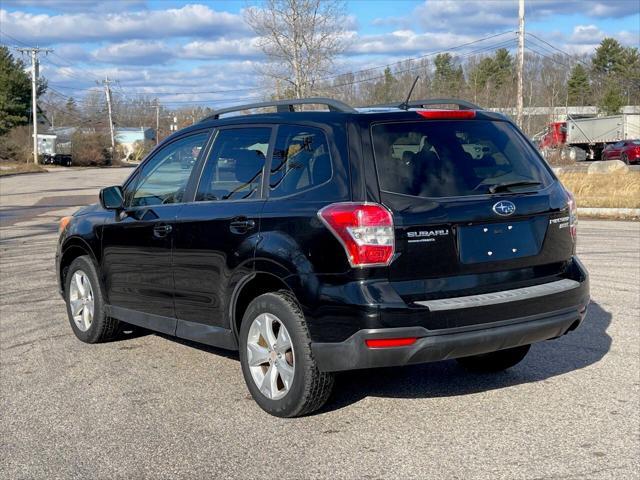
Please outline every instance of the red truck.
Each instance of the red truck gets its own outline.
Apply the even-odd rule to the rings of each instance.
[[[600,160],[604,149],[609,145],[628,139],[640,138],[640,114],[622,114],[613,116],[594,118],[567,119],[566,121],[554,122],[549,123],[545,129],[533,138],[546,160],[552,155],[557,154],[574,161],[593,160]]]

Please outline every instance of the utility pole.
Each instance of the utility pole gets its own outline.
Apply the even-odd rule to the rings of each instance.
[[[18,48],[17,50],[24,54],[30,54],[31,60],[32,98],[32,109],[33,131],[33,149],[34,163],[38,165],[38,159],[39,155],[38,148],[38,129],[37,94],[37,85],[39,70],[39,63],[38,56],[41,52],[46,55],[54,50],[47,48],[31,47],[33,48]]]
[[[114,126],[113,122],[112,113],[111,92],[110,85],[114,80],[110,80],[107,75],[102,82],[105,87],[105,92],[108,110],[109,122],[111,141],[112,154],[112,158],[116,157],[115,141]]]
[[[517,95],[516,118],[516,123],[521,129],[523,125],[523,81],[524,59],[525,26],[525,21],[524,17],[525,13],[525,9],[524,0],[519,0],[519,18],[518,41],[517,75]]]
[[[156,112],[156,131],[155,135],[156,139],[156,145],[158,145],[159,141],[159,112],[160,108],[159,101],[156,101],[156,106],[155,104]]]

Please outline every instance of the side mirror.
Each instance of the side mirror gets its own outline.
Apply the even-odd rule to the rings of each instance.
[[[118,210],[123,208],[124,202],[124,198],[122,188],[119,186],[112,186],[104,188],[100,191],[99,197],[102,207],[108,210]]]

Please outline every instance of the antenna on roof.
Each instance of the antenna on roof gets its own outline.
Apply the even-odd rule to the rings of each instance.
[[[406,100],[402,103],[400,104],[398,108],[406,110],[410,109],[409,108],[409,101],[419,78],[419,75],[417,75],[408,93]]]

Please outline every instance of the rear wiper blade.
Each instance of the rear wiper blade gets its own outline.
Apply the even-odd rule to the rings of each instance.
[[[500,191],[505,191],[512,187],[525,186],[537,186],[541,185],[541,182],[533,181],[515,181],[511,182],[507,182],[495,184],[489,187],[489,193],[496,193]]]

